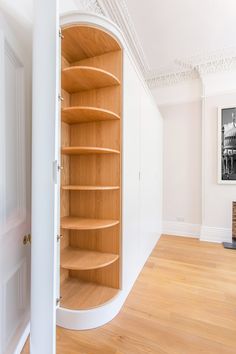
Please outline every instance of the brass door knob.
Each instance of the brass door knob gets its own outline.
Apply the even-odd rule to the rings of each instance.
[[[23,240],[23,244],[26,245],[27,243],[31,243],[31,235],[29,234],[25,235],[24,234]]]

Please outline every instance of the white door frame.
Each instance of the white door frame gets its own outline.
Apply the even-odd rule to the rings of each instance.
[[[58,116],[59,58],[59,19],[58,0],[36,0],[34,12],[33,59],[33,113],[32,136],[32,257],[31,280],[31,325],[30,348],[31,354],[56,354],[56,305],[57,291],[56,280],[57,258],[57,241],[58,227],[57,219],[58,215],[57,204],[58,190],[56,182],[58,172],[56,168],[59,154],[58,133]]]

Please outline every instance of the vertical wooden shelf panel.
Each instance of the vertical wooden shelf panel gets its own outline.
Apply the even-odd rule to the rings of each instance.
[[[121,256],[121,195],[122,189],[121,180],[122,138],[121,134],[122,116],[122,49],[117,41],[112,36],[101,29],[84,25],[72,25],[63,29],[61,69],[62,73],[61,94],[63,98],[61,110],[61,164],[63,168],[61,172],[61,233],[63,237],[61,241],[61,293],[62,297],[61,306],[70,309],[87,309],[102,305],[114,297],[120,289]]]

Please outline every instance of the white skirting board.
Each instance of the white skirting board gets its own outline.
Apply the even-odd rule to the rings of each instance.
[[[194,238],[198,238],[202,241],[215,242],[219,243],[224,242],[232,242],[232,232],[231,228],[223,228],[208,226],[197,224],[185,223],[181,222],[163,221],[163,234],[178,236],[190,237]]]
[[[200,237],[201,225],[199,224],[194,224],[181,222],[163,221],[163,234],[179,236],[183,236],[188,237],[198,238]]]
[[[229,228],[222,228],[206,226],[202,225],[201,228],[200,240],[203,241],[216,242],[220,243],[225,242],[232,242],[232,230]]]

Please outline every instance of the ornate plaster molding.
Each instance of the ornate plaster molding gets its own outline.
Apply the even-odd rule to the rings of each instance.
[[[150,78],[146,78],[146,81],[150,89],[156,88],[157,87],[161,87],[170,86],[186,81],[194,80],[199,78],[199,73],[195,70],[187,70],[183,71],[179,71],[168,73],[151,75],[149,74]]]
[[[135,59],[139,66],[145,78],[147,72],[150,71],[149,65],[138,36],[133,22],[130,15],[126,1],[127,0],[98,0],[104,14],[119,26],[122,31],[135,58]]]
[[[175,60],[175,64],[179,66],[179,69],[174,72],[161,74],[157,72],[153,71],[149,72],[146,76],[146,80],[150,88],[160,87],[165,86],[169,86],[186,81],[193,80],[199,78],[201,78],[205,75],[213,73],[236,70],[236,48],[234,48],[235,53],[228,57],[228,49],[224,51],[221,51],[221,54],[209,53],[208,55],[195,57],[186,60],[182,59],[181,60],[177,59]]]
[[[126,0],[74,0],[78,8],[84,11],[90,12],[105,16],[109,18],[119,26],[126,38],[128,44],[137,63],[140,68],[145,80],[150,88],[169,86],[186,81],[197,79],[207,74],[225,71],[236,70],[236,47],[228,48],[223,48],[222,50],[210,53],[201,53],[196,56],[188,58],[177,59],[174,61],[177,69],[173,72],[162,72],[155,70],[151,70],[147,59],[144,52],[133,22],[129,12]]]
[[[102,9],[97,0],[74,0],[78,9],[78,10],[82,10],[88,12],[94,13],[100,15],[104,15]]]

